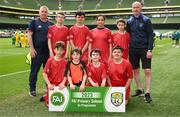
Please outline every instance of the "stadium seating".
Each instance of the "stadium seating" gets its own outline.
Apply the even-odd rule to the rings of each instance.
[[[128,3],[127,0],[123,0],[122,2],[122,6],[121,4],[122,8],[127,8],[131,7],[131,4],[136,0],[128,0]]]
[[[98,9],[113,9],[117,8],[117,4],[121,1],[122,1],[121,6],[120,4],[119,8],[127,8],[131,7],[131,5],[135,0],[100,0],[83,0],[75,1],[69,0],[71,1],[61,0],[1,0],[0,3],[0,5],[10,6],[23,8],[34,9],[38,9],[40,5],[46,5],[52,10],[57,10],[59,5],[59,1],[62,1],[60,2],[61,4],[62,10],[77,10],[80,4],[81,5],[82,5],[83,10],[91,10],[95,9],[96,5],[100,2]],[[166,0],[144,0],[144,5],[145,7],[156,6],[163,6],[165,5],[164,1]],[[180,5],[180,0],[170,0],[169,5]],[[142,0],[138,0],[140,1]],[[81,4],[82,3],[84,4]]]
[[[0,16],[0,23],[6,23],[19,24],[25,24],[29,23],[30,20],[25,19],[21,19],[14,17],[10,17]]]
[[[1,15],[0,19],[0,23],[6,23],[21,24],[28,24],[30,20],[25,19],[21,19],[21,21],[19,18],[15,18],[3,17]],[[167,21],[164,23],[179,23],[179,17],[168,17]],[[163,23],[165,19],[165,17],[161,17],[163,18],[151,18],[152,23]],[[85,21],[85,24],[88,25],[95,25],[96,23],[95,19],[89,19]],[[116,24],[116,20],[118,19],[106,19],[106,22],[104,23],[109,24]],[[75,22],[75,20],[67,20],[69,19],[65,20],[65,25],[73,25]],[[55,20],[53,20],[51,21],[55,23]],[[126,18],[125,20],[127,20]]]
[[[38,0],[41,5],[46,5],[50,8],[48,9],[54,10],[58,10],[59,3],[58,0]]]
[[[120,0],[110,0],[112,1],[107,0],[103,0],[101,4],[100,9],[112,9],[116,8],[117,4],[119,1]]]
[[[33,9],[31,8],[35,9],[39,8],[37,6],[37,2],[36,4],[35,0],[32,1],[34,2],[27,0],[1,0],[0,3],[0,5],[9,6],[21,8],[26,8]]]
[[[69,1],[62,1],[61,6],[62,4],[62,10],[77,10],[78,7],[81,3],[81,1],[75,1],[77,2]]]
[[[75,0],[77,1],[67,0],[0,0],[0,5],[6,6],[10,6],[19,8],[34,9],[39,9],[39,6],[42,5],[47,5],[50,9],[51,10],[58,10],[59,8],[59,3],[60,5],[62,10],[77,10],[79,6],[81,6],[83,10],[95,10],[95,8],[102,9],[116,9],[119,2],[121,2],[120,6],[117,7],[120,8],[130,8],[133,1],[134,2],[135,0],[92,0]],[[18,17],[14,17],[6,15],[1,15],[0,18],[0,23],[11,23],[22,24],[26,24],[30,21],[26,19],[21,19],[21,21]],[[168,18],[163,17],[161,18],[151,18],[152,22],[155,23],[179,23],[179,17],[166,17]],[[144,5],[145,7],[164,6],[164,0],[144,0]],[[115,24],[117,19],[118,18],[109,18],[106,20],[106,24]],[[95,20],[91,17],[86,19],[85,24],[96,24]],[[170,5],[180,5],[180,0],[170,0],[169,6]],[[71,25],[75,23],[75,21],[73,20],[65,20],[65,24]],[[126,17],[123,17],[126,19],[130,16]],[[99,7],[96,7],[98,3]],[[55,22],[55,20],[52,21]],[[140,1],[142,0],[138,0]]]
[[[166,24],[167,23],[179,23],[180,21],[179,22],[180,18],[180,17],[168,17]]]
[[[164,6],[165,5],[164,1],[166,0],[157,0],[159,1],[155,0],[145,0],[144,6],[146,7],[155,6]]]
[[[98,0],[85,0],[84,4],[83,5],[83,9],[87,10],[91,10],[95,9],[96,5],[98,4]]]
[[[180,5],[180,0],[170,0],[170,5]]]

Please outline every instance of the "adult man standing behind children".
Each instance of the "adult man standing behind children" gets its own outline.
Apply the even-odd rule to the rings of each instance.
[[[137,87],[138,88],[133,96],[143,96],[144,94],[143,86],[142,85],[140,79],[140,59],[142,62],[142,67],[144,70],[145,75],[146,79],[146,83],[145,84],[146,90],[144,98],[145,102],[146,102],[150,103],[152,100],[150,95],[151,81],[152,77],[151,66],[152,53],[153,45],[153,27],[151,22],[149,18],[141,13],[142,11],[142,7],[141,3],[136,1],[132,4],[132,8],[133,16],[130,17],[127,22],[127,32],[131,33],[130,34],[130,42],[129,59],[133,67],[134,76]]]
[[[28,30],[28,38],[30,49],[31,58],[32,62],[31,65],[31,69],[29,79],[29,84],[30,90],[29,94],[31,97],[35,97],[36,95],[36,88],[37,76],[41,66],[43,63],[43,67],[45,66],[46,62],[47,61],[49,57],[48,42],[47,34],[48,32],[48,27],[53,24],[48,20],[48,14],[49,10],[47,6],[41,6],[39,10],[39,15],[40,17],[33,20],[31,22],[29,25]]]

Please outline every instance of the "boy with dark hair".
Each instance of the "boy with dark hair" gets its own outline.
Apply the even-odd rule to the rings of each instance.
[[[123,48],[123,53],[122,57],[125,59],[128,59],[129,51],[130,37],[129,33],[125,31],[126,25],[126,23],[124,19],[120,19],[117,21],[117,25],[118,31],[114,33],[113,34],[113,39],[112,37],[113,42],[113,46],[119,45],[120,46]]]
[[[110,29],[108,29],[105,25],[105,16],[101,15],[99,15],[96,17],[96,21],[97,27],[91,30],[92,38],[91,42],[90,40],[91,43],[89,45],[89,51],[92,51],[90,50],[96,48],[100,50],[102,54],[101,58],[101,62],[105,63],[106,64],[109,62],[107,61],[111,59],[112,45],[112,35]]]
[[[74,90],[76,86],[80,86],[80,87],[79,91],[83,91],[84,90],[87,77],[86,70],[86,66],[85,62],[80,59],[80,58],[82,54],[81,50],[77,48],[73,49],[71,54],[72,56],[72,60],[68,62],[67,67],[66,65],[65,75],[68,79],[70,85],[70,89]]]
[[[88,76],[88,81],[89,79],[90,86],[97,87],[99,86],[104,87],[106,83],[106,68],[105,64],[101,63],[100,61],[101,57],[101,53],[99,49],[93,49],[90,53],[91,61],[92,59],[91,64],[90,62],[87,66]]]
[[[76,24],[71,27],[70,30],[70,43],[72,47],[72,49],[76,48],[76,47],[81,49],[82,53],[82,61],[83,59],[86,63],[88,59],[88,48],[90,37],[90,32],[88,27],[84,25],[85,17],[85,13],[83,12],[76,12],[75,16],[76,20]]]
[[[108,72],[109,78],[110,82],[109,80],[109,85],[113,87],[125,87],[126,95],[125,94],[126,104],[128,103],[128,99],[130,94],[130,87],[131,81],[133,77],[133,72],[132,67],[128,60],[122,58],[122,55],[123,51],[122,47],[118,46],[115,46],[112,50],[112,57],[113,59],[109,61],[108,66]]]
[[[62,42],[57,42],[55,45],[55,50],[54,48],[55,55],[54,57],[50,57],[47,62],[43,71],[43,76],[45,80],[47,85],[47,89],[46,94],[44,98],[45,98],[45,103],[47,107],[49,103],[48,102],[48,90],[52,90],[54,86],[59,86],[61,90],[62,89],[65,87],[66,79],[67,79],[65,75],[64,76],[65,69],[65,65],[66,67],[67,61],[63,58],[62,54],[63,55],[65,48],[65,44]]]

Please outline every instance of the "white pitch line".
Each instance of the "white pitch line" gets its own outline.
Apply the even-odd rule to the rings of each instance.
[[[0,78],[3,77],[14,75],[24,73],[29,71],[31,70],[23,70],[25,71],[21,71],[12,73],[1,75],[0,74]]]

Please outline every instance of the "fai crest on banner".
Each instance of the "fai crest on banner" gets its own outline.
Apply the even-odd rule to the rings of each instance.
[[[119,92],[115,92],[111,94],[111,102],[113,105],[118,107],[119,106],[123,103],[123,94]]]

